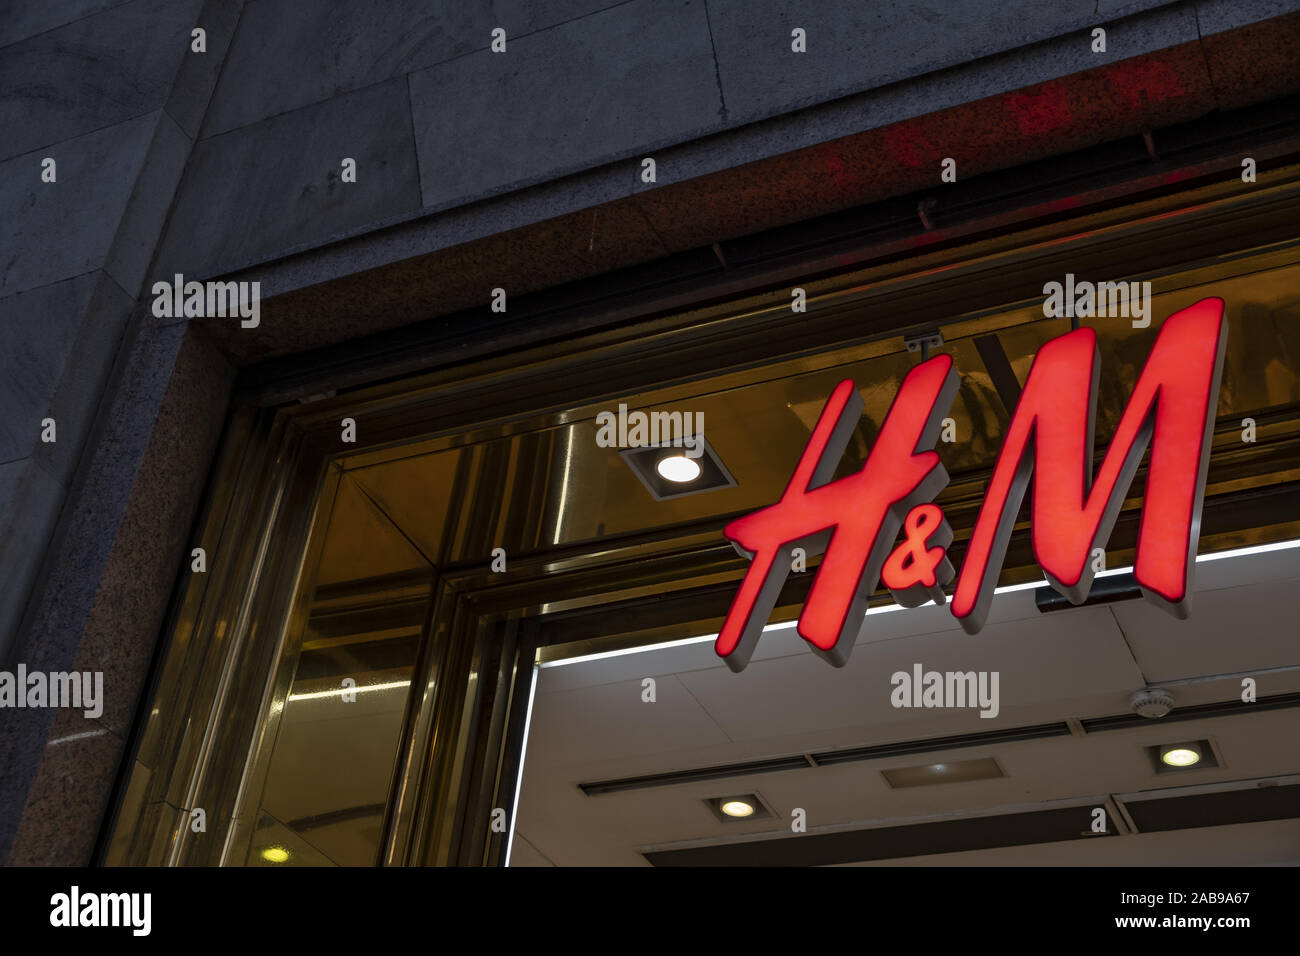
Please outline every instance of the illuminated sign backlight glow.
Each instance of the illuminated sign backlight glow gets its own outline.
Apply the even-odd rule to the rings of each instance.
[[[1035,558],[1051,585],[1074,604],[1084,603],[1093,581],[1092,552],[1107,541],[1148,444],[1151,450],[1133,573],[1145,596],[1178,618],[1187,617],[1226,337],[1223,300],[1209,297],[1170,316],[1162,326],[1095,477],[1092,472],[1094,423],[1100,365],[1095,331],[1082,327],[1050,341],[1038,351],[1009,425],[958,575],[946,556],[954,534],[934,499],[950,480],[933,446],[960,384],[951,356],[941,354],[914,367],[905,377],[860,472],[831,480],[864,407],[853,381],[841,381],[832,392],[780,501],[726,525],[725,535],[751,563],[715,643],[716,651],[735,672],[744,668],[777,601],[797,546],[810,555],[825,552],[796,627],[813,651],[837,667],[845,663],[865,624],[868,600],[881,582],[904,608],[947,601],[942,587],[957,580],[950,610],[968,633],[977,634],[984,624],[1019,508],[1032,480],[1031,537]]]

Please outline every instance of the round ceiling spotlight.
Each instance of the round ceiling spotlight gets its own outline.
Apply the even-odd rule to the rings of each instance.
[[[671,455],[660,459],[656,465],[656,470],[660,476],[666,480],[676,483],[685,483],[696,480],[703,472],[698,462],[684,455]]]
[[[285,848],[280,846],[267,846],[261,851],[261,855],[264,860],[273,863],[284,863],[289,859],[290,855],[289,851]]]
[[[755,806],[745,801],[733,799],[723,802],[720,807],[721,811],[728,816],[739,818],[749,817],[755,813]]]
[[[1200,762],[1202,758],[1200,747],[1194,743],[1185,743],[1165,746],[1160,749],[1160,758],[1163,763],[1172,767],[1184,768],[1192,766]]]

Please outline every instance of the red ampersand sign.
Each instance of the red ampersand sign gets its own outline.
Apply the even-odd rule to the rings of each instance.
[[[955,571],[947,557],[947,548],[952,544],[953,534],[940,507],[932,503],[924,503],[912,508],[904,520],[905,540],[890,554],[882,569],[881,579],[899,604],[905,607],[917,607],[932,599],[940,605],[947,604],[943,587],[955,577]]]

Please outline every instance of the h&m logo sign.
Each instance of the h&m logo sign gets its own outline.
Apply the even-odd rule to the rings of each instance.
[[[941,354],[914,367],[905,378],[860,472],[831,480],[864,406],[852,380],[841,381],[830,396],[783,496],[775,504],[726,525],[725,534],[751,562],[716,642],[716,651],[735,672],[744,669],[775,605],[797,546],[810,555],[825,552],[797,625],[812,650],[837,667],[844,664],[865,623],[868,601],[881,582],[905,608],[946,599],[942,587],[957,578],[950,610],[968,633],[976,634],[984,625],[1019,507],[1032,479],[1031,537],[1035,557],[1050,584],[1076,605],[1085,601],[1093,580],[1092,550],[1106,543],[1148,444],[1151,452],[1133,575],[1148,598],[1179,618],[1187,616],[1226,337],[1223,300],[1209,297],[1169,317],[1161,329],[1096,476],[1092,474],[1094,421],[1100,360],[1094,330],[1082,327],[1048,342],[1038,351],[1009,425],[958,576],[946,556],[954,534],[933,499],[950,480],[933,446],[960,384],[951,356]],[[906,540],[893,547],[901,527]]]

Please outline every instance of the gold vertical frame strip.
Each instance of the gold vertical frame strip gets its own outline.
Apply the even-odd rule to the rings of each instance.
[[[125,798],[118,805],[104,860],[109,865],[217,865],[226,858],[254,742],[267,706],[265,691],[292,611],[300,599],[298,583],[311,532],[325,472],[323,453],[289,418],[266,410],[244,409],[236,413],[219,459],[199,542],[208,554],[208,572],[188,574],[173,614],[168,642],[139,735]],[[196,829],[194,810],[203,810],[204,829]]]
[[[536,652],[536,625],[530,618],[484,616],[471,602],[445,594],[443,620],[435,620],[427,644],[430,653],[423,665],[424,694],[419,698],[403,744],[402,768],[390,807],[391,820],[383,862],[389,865],[440,866],[478,866],[503,864],[512,822]]]
[[[260,675],[252,664],[246,676],[249,685],[256,688],[259,676],[263,676],[260,704],[244,763],[238,775],[238,788],[234,801],[235,810],[219,860],[221,865],[240,865],[256,828],[258,812],[281,721],[296,672],[299,652],[310,614],[317,574],[341,478],[341,470],[332,463],[325,466],[309,525],[304,533],[306,544],[299,561],[285,553],[281,567],[271,576],[280,579],[272,584],[263,603],[271,625],[261,639],[268,645],[269,663]],[[232,753],[225,785],[232,783],[235,769]],[[278,609],[283,597],[292,595],[292,603],[283,613]],[[297,476],[304,480],[312,469],[303,466]],[[297,513],[293,516],[300,522],[304,515]]]
[[[522,729],[535,659],[535,621],[485,606],[476,600],[477,580],[441,575],[413,682],[418,690],[410,696],[389,803],[381,861],[387,865],[488,865],[503,862],[514,810],[515,774],[511,760],[523,748]],[[538,468],[539,442],[512,441],[506,447],[477,445],[459,460],[453,498],[465,503],[454,521],[458,532],[444,548],[443,558],[457,546],[485,556],[513,530],[505,512],[511,508],[519,515],[517,497],[539,512],[547,468]],[[505,811],[505,829],[492,827],[494,811]],[[506,489],[523,485],[522,496],[513,496]],[[541,515],[533,514],[530,523],[538,526]]]
[[[402,740],[400,762],[383,860],[387,865],[445,864],[451,862],[450,849],[458,807],[455,782],[466,743],[463,719],[469,674],[468,657],[474,642],[474,630],[484,625],[459,598],[452,587],[440,582],[433,617],[418,664],[419,693],[412,696],[407,727]]]

